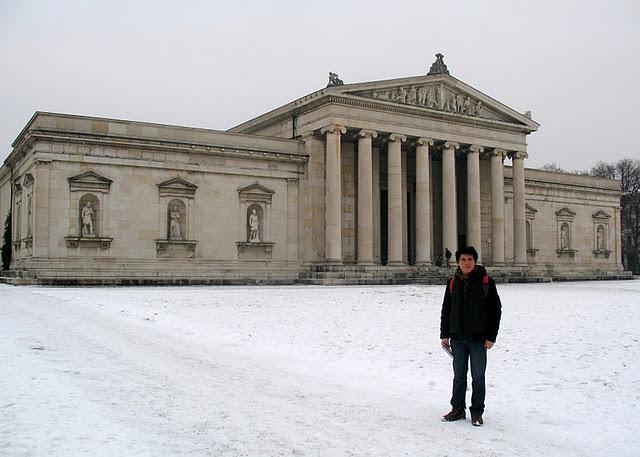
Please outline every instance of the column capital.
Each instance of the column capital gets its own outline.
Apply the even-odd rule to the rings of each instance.
[[[460,148],[460,147],[459,143],[448,141],[446,141],[444,145],[444,148],[447,149],[453,149],[454,151]]]
[[[488,153],[492,155],[490,156],[502,156],[503,160],[506,155],[507,155],[507,151],[504,149],[496,148],[492,151]]]
[[[346,134],[346,128],[342,126],[336,125],[328,125],[330,126],[323,127],[320,129],[320,133],[324,135],[327,134],[337,133]]]
[[[484,147],[479,145],[471,145],[469,148],[469,152],[472,153],[479,153],[477,154],[484,152]]]
[[[416,144],[419,145],[423,146],[424,145],[429,146],[433,146],[434,144],[434,140],[429,138],[421,137],[416,140]]]
[[[372,139],[377,138],[378,134],[378,132],[373,130],[363,129],[357,133],[356,137],[361,138],[371,137]]]
[[[528,153],[523,151],[513,151],[508,154],[509,156],[512,160],[527,159],[528,157]]]
[[[389,142],[395,142],[397,141],[401,143],[406,142],[407,138],[405,135],[397,134],[390,134],[387,138],[386,140]]]

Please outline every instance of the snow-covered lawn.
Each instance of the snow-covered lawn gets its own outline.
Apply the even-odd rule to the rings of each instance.
[[[198,287],[90,288],[0,287],[0,455],[15,456],[415,456],[640,456],[640,281],[498,285],[503,303],[503,319],[496,347],[489,352],[485,427],[472,427],[469,420],[446,424],[439,419],[448,409],[452,375],[449,359],[439,347],[438,325],[444,286],[319,287]]]

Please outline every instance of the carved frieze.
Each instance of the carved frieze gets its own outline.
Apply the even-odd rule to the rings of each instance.
[[[372,91],[365,91],[353,94],[358,96],[426,108],[458,114],[489,119],[500,119],[497,115],[488,110],[481,101],[464,94],[455,91],[448,87],[443,83],[438,84],[426,84],[410,85]]]

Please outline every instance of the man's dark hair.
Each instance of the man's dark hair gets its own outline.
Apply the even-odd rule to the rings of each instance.
[[[473,246],[467,246],[457,250],[455,254],[456,262],[457,263],[459,263],[460,258],[462,254],[472,255],[476,263],[478,259],[478,254],[476,250]]]

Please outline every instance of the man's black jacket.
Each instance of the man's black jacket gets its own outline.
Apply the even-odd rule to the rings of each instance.
[[[488,276],[488,284],[483,285],[483,279],[486,275],[486,269],[479,264],[467,279],[463,278],[460,269],[456,269],[451,290],[451,278],[447,283],[441,314],[440,338],[488,340],[494,342],[496,341],[501,315],[501,304],[494,280]]]

